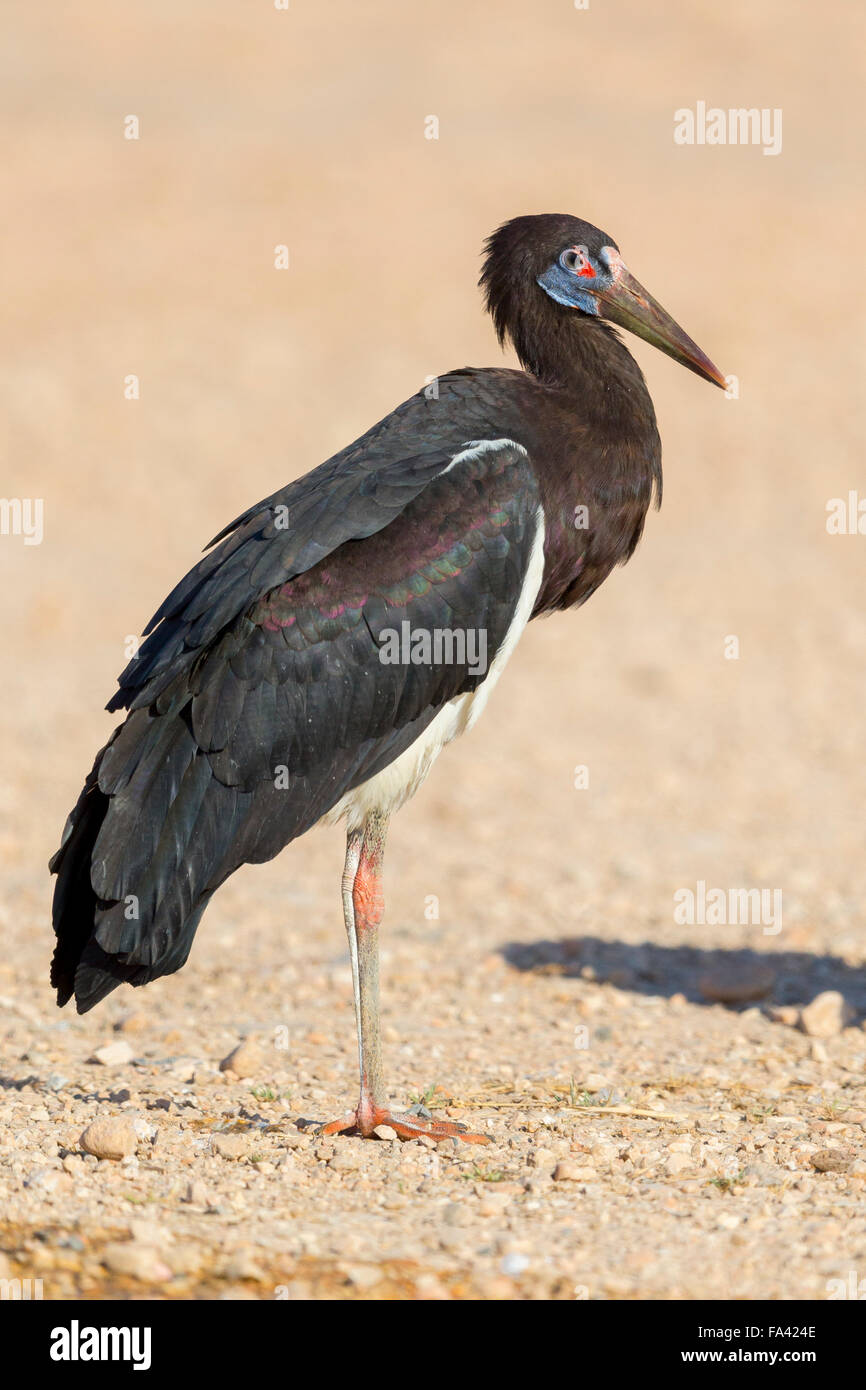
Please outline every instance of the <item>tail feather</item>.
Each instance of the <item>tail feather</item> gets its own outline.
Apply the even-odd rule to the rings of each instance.
[[[70,1000],[75,988],[75,974],[81,955],[92,932],[98,901],[92,887],[90,873],[92,852],[109,804],[109,798],[100,791],[97,780],[100,762],[106,750],[102,749],[98,754],[76,805],[67,820],[60,847],[51,860],[48,868],[57,875],[53,906],[53,922],[57,940],[51,966],[50,980],[57,993],[57,1004],[62,1007]]]
[[[116,779],[112,772],[118,761],[111,750],[99,769],[99,788],[110,797],[110,806],[94,849],[92,876],[94,888],[102,898],[116,900],[139,890],[136,886],[144,881],[153,882],[151,868],[158,848],[166,813],[174,803],[196,757],[197,747],[186,724],[180,717],[152,716],[144,711],[136,711],[129,717],[117,744],[138,742],[139,760],[130,776]],[[132,763],[135,753],[126,751],[126,767]]]
[[[221,876],[231,841],[252,797],[217,782],[206,756],[196,747],[182,710],[154,718],[145,711],[133,712],[98,755],[66,825],[60,847],[48,866],[57,876],[52,913],[56,942],[50,978],[61,1007],[74,996],[79,1013],[86,1012],[123,982],[138,986],[181,968],[189,954],[198,923]]]
[[[212,895],[206,892],[200,899],[194,911],[185,920],[182,933],[177,937],[169,951],[152,966],[124,962],[122,958],[104,951],[94,935],[86,942],[74,975],[74,989],[77,1012],[82,1014],[88,1011],[122,983],[140,986],[159,976],[176,972],[186,963],[199,921]],[[58,992],[58,1004],[65,1003],[69,996],[62,1000]]]

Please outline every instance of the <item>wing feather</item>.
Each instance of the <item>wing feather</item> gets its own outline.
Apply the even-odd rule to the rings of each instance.
[[[60,872],[54,910],[58,941],[53,978],[62,999],[74,988],[79,1009],[89,1008],[121,979],[139,984],[184,964],[204,905],[218,885],[241,864],[269,859],[333,808],[347,792],[401,756],[448,701],[478,686],[486,676],[458,646],[455,660],[383,661],[383,645],[389,632],[450,630],[459,637],[484,630],[489,664],[502,644],[519,602],[536,533],[539,502],[537,482],[524,449],[501,440],[462,454],[458,466],[449,468],[454,452],[430,449],[405,459],[334,461],[240,517],[221,542],[175,589],[154,617],[151,635],[123,674],[115,704],[131,707],[125,723],[99,757],[52,866]],[[279,527],[276,507],[288,505],[289,527]]]

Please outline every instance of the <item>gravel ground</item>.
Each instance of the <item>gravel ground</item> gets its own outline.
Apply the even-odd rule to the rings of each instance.
[[[241,19],[235,5],[155,3],[143,14],[97,1],[73,17],[11,5],[17,58],[0,103],[14,125],[2,367],[5,492],[45,500],[44,543],[0,537],[4,648],[0,814],[0,1277],[41,1280],[44,1298],[824,1298],[866,1274],[866,975],[862,913],[864,537],[827,535],[826,502],[865,484],[852,413],[863,377],[845,248],[859,244],[852,109],[863,20],[854,6],[828,28],[783,4],[674,4],[668,24],[635,0],[580,13],[561,6],[459,5],[409,17],[394,0],[364,17],[341,3]],[[638,276],[742,387],[731,401],[640,345],[666,448],[666,500],[633,561],[580,612],[531,625],[479,728],[446,755],[389,836],[382,966],[386,1071],[394,1100],[418,1099],[491,1135],[487,1148],[317,1137],[313,1129],[355,1099],[351,979],[340,914],[341,832],[316,831],[268,866],[240,871],[209,907],[188,967],[143,991],[120,990],[85,1019],[55,1009],[48,986],[50,890],[45,865],[110,719],[102,713],[132,633],[226,520],[339,447],[444,366],[500,360],[473,290],[481,237],[508,214],[564,207],[610,227]],[[671,112],[698,99],[785,109],[784,151],[675,147]],[[697,887],[769,891],[760,921],[678,921],[677,902]],[[816,107],[802,74],[833,69],[834,94]],[[274,244],[291,245],[290,274],[270,269]],[[141,114],[141,141],[122,140],[125,113]],[[424,142],[423,117],[440,112],[440,142]],[[122,398],[126,374],[140,374],[141,400]]]
[[[216,960],[139,1010],[113,1006],[114,1026],[47,1019],[39,993],[5,971],[4,1132],[0,1141],[1,1245],[12,1256],[11,1276],[42,1278],[45,1297],[101,1297],[133,1290],[154,1296],[579,1298],[586,1297],[826,1297],[829,1283],[863,1262],[866,1100],[862,1080],[866,1039],[858,1026],[818,1039],[792,1027],[796,1006],[710,1006],[696,998],[694,951],[670,948],[661,985],[657,949],[586,939],[520,946],[515,964],[465,945],[458,925],[434,931],[407,922],[392,931],[387,956],[388,1050],[394,1089],[478,1126],[493,1139],[487,1148],[317,1137],[310,1126],[337,1113],[354,1087],[349,973],[333,938],[247,979],[246,1042],[232,1062],[245,1076],[219,1067],[238,1041],[225,1016],[230,970]],[[769,952],[781,995],[796,994],[797,960]],[[423,1015],[419,1017],[418,956],[429,961]],[[102,1134],[93,1121],[118,1117]]]

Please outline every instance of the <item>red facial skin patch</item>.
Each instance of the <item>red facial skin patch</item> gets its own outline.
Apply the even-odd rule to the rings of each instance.
[[[574,254],[579,260],[582,267],[574,272],[578,277],[587,278],[595,278],[595,272],[589,260],[586,248],[582,246],[576,246],[571,249]]]

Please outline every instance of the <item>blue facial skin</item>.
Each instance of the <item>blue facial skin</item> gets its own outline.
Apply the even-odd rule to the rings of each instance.
[[[567,249],[543,274],[537,277],[537,282],[551,298],[567,307],[579,309],[585,313],[595,316],[599,316],[599,307],[595,294],[584,288],[586,281],[576,274],[563,263],[563,258],[569,254]],[[613,278],[607,269],[594,261],[589,261],[596,273],[591,283],[596,292],[607,288],[613,283]]]

